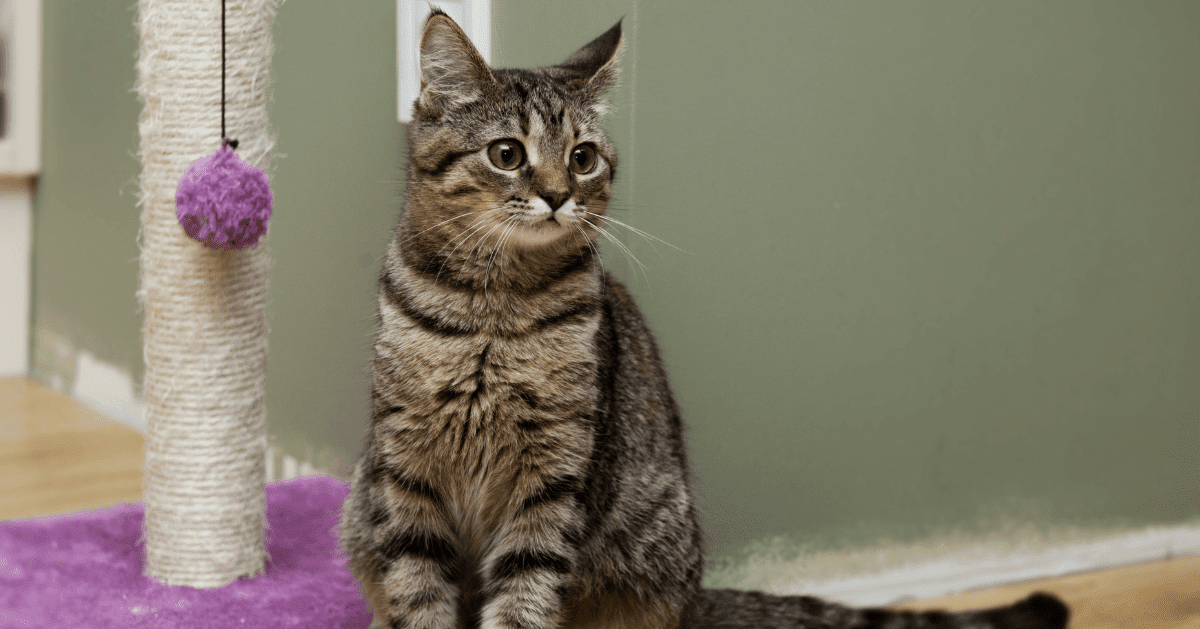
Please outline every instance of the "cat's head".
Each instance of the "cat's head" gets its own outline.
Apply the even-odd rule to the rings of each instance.
[[[415,103],[408,139],[410,149],[406,218],[408,230],[433,247],[454,238],[528,250],[564,250],[584,245],[597,235],[597,224],[606,213],[617,160],[613,145],[600,127],[599,120],[606,110],[605,94],[615,81],[622,38],[620,23],[557,65],[526,70],[491,69],[451,17],[435,10],[425,25],[420,48],[421,92]]]

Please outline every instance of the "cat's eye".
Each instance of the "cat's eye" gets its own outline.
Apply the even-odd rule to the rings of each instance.
[[[524,150],[522,145],[518,142],[514,140],[498,140],[490,145],[488,152],[489,157],[493,164],[497,167],[504,170],[513,170],[520,166],[524,160]]]
[[[590,172],[594,169],[596,162],[596,153],[594,147],[589,144],[581,144],[572,151],[570,158],[570,169],[577,174],[585,174]]]

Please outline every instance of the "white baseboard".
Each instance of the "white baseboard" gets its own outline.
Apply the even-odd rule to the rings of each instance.
[[[1200,525],[1193,524],[1170,527],[1155,527],[1082,541],[1032,547],[973,546],[922,561],[917,561],[878,572],[822,579],[802,579],[769,587],[773,593],[789,595],[810,594],[856,606],[876,606],[944,596],[985,588],[1188,555],[1200,554]]]
[[[267,481],[288,480],[299,477],[317,475],[332,475],[329,471],[315,466],[310,462],[301,460],[276,449],[273,445],[267,449]]]
[[[144,403],[137,395],[134,381],[128,372],[98,359],[87,351],[80,351],[77,355],[74,378],[70,394],[75,398],[104,413],[114,419],[140,432],[145,434]]]
[[[44,342],[60,346],[45,350],[69,355],[74,353],[75,360],[69,394],[79,401],[144,434],[146,430],[144,415],[145,407],[144,400],[138,396],[134,381],[127,371],[98,359],[87,351],[74,352],[67,344],[53,335],[46,335]],[[302,476],[317,475],[330,475],[328,471],[278,450],[272,446],[265,449],[267,481],[286,480]],[[64,383],[62,378],[54,378],[53,386],[62,389]]]

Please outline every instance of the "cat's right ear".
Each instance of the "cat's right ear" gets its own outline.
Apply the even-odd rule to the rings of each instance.
[[[445,13],[435,8],[427,21],[423,31],[420,48],[421,91],[418,101],[419,107],[442,111],[481,98],[485,87],[495,81],[486,62],[459,26]]]

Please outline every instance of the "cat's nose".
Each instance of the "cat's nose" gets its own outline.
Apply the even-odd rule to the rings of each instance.
[[[557,210],[567,199],[570,195],[569,192],[561,191],[546,190],[541,193],[540,196],[549,206],[552,212]]]

